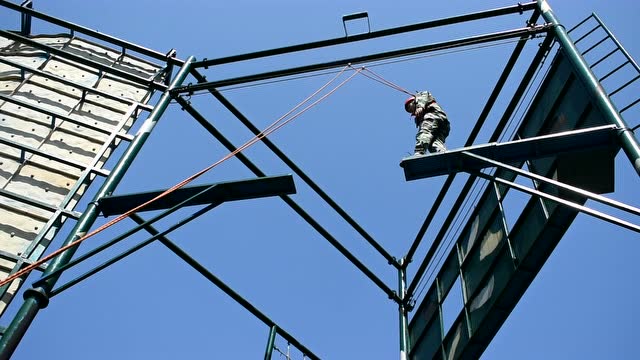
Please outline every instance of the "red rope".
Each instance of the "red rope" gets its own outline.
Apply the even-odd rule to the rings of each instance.
[[[221,159],[185,179],[148,201],[131,209],[81,237],[34,262],[4,279],[0,281],[0,286],[3,286],[12,281],[40,266],[47,261],[55,257],[65,251],[79,244],[89,238],[112,226],[152,203],[186,185],[223,162],[233,157],[258,141],[284,126],[332,94],[364,69],[359,69],[346,79],[326,94],[286,120],[280,123],[286,117],[299,108],[337,79],[347,68],[346,66],[335,76],[328,82],[292,109],[275,121],[264,130],[247,142]]]
[[[375,81],[379,82],[392,88],[399,91],[412,96],[415,95],[415,94],[390,81],[384,78],[380,75],[367,68],[362,67],[362,69],[367,72],[371,74],[371,75],[368,74],[362,71],[362,75]]]

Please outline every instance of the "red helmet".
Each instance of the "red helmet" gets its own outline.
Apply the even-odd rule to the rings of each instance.
[[[405,110],[410,113],[414,113],[413,112],[411,109],[411,105],[415,105],[415,97],[411,97],[407,99],[404,104]]]

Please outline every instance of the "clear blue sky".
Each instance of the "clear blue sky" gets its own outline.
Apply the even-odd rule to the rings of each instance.
[[[278,198],[224,204],[169,237],[319,356],[328,359],[399,359],[397,308],[389,298]],[[269,329],[159,244],[154,244],[56,297],[38,315],[15,354],[14,359],[179,359],[254,359],[263,357]],[[405,255],[445,177],[406,182],[398,162],[413,150],[415,129],[402,107],[406,95],[359,76],[332,96],[273,135],[271,139],[394,256]],[[397,2],[352,0],[296,1],[124,1],[94,2],[71,0],[60,2],[35,0],[35,9],[162,52],[177,48],[178,57],[212,58],[343,36],[342,15],[368,10],[372,31],[516,4],[508,1]],[[640,321],[637,256],[640,250],[638,234],[580,214],[484,354],[483,359],[639,359],[635,325]],[[411,91],[430,89],[449,114],[453,129],[447,143],[449,148],[462,147],[514,45],[508,44],[372,67],[377,73]],[[117,190],[117,194],[167,188],[226,155],[226,150],[175,105],[171,106]],[[512,16],[504,28],[489,21],[435,32],[424,32],[363,44],[209,70],[208,78],[217,79],[386,50],[523,26],[530,15]],[[328,75],[222,92],[257,126],[262,129],[329,80]],[[568,29],[595,11],[634,57],[640,56],[640,42],[636,37],[640,6],[636,1],[550,1],[550,6]],[[291,196],[394,290],[397,273],[296,177],[298,194]],[[252,135],[210,96],[193,96],[192,102],[238,146]],[[623,154],[617,157],[615,198],[640,207],[637,178]],[[198,184],[254,177],[236,160],[230,160],[198,180]],[[291,172],[260,143],[246,152],[268,175],[277,175]],[[126,220],[83,246],[88,249],[133,226]],[[159,229],[171,225],[194,210],[189,208],[160,223]],[[5,11],[0,14],[4,26],[15,28],[19,18]],[[415,258],[422,259],[437,228],[432,228]],[[140,235],[123,243],[123,249],[147,237]],[[625,119],[632,127],[640,123],[638,116]],[[477,143],[487,140],[489,132],[484,131]],[[450,204],[457,194],[451,193],[446,199]],[[497,122],[499,114],[492,114],[489,121]],[[22,303],[17,297],[11,309]]]

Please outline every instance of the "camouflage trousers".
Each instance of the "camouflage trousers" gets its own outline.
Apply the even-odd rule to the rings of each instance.
[[[449,133],[450,129],[450,124],[445,114],[438,114],[428,113],[423,116],[423,119],[417,124],[418,130],[416,136],[415,155],[424,155],[428,149],[429,152],[442,152],[446,151],[445,140]]]

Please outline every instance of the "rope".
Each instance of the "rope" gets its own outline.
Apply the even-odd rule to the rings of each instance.
[[[366,74],[368,73],[362,72],[362,75],[373,80],[381,83],[394,89],[409,95],[413,96],[415,94],[411,92],[388,80],[384,78],[378,74],[367,68],[364,68],[365,71],[371,74],[371,75]]]
[[[484,44],[461,49],[456,49],[447,51],[443,51],[415,56],[416,55],[408,55],[398,59],[382,61],[383,60],[370,63],[365,67],[368,69],[374,67],[384,66],[402,62],[405,62],[446,55],[461,52],[471,51],[484,48],[493,47],[526,40],[518,39],[511,39],[489,44]],[[281,79],[260,81],[255,83],[229,86],[218,90],[221,92],[233,91],[233,90],[266,85],[277,83],[327,75],[336,73],[339,71],[332,70],[328,71],[324,71],[311,74],[292,76]],[[194,93],[193,96],[209,94],[207,90],[202,90],[204,91]]]
[[[335,76],[328,82],[315,92],[275,121],[264,130],[247,142],[221,159],[185,179],[148,201],[131,209],[106,223],[94,230],[34,262],[4,279],[0,281],[0,286],[3,286],[29,272],[65,251],[75,246],[121,221],[141,209],[191,182],[208,171],[239,153],[298,117],[311,108],[328,97],[349,81],[357,74],[361,72],[362,68],[358,70],[327,93],[286,120],[280,123],[286,117],[299,108],[337,79],[348,68],[346,67]]]

